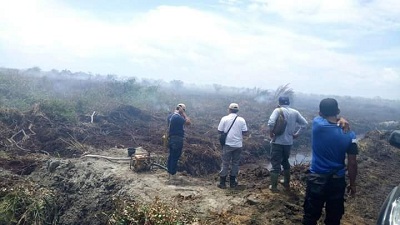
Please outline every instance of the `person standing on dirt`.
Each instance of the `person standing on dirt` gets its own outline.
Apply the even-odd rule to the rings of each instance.
[[[222,164],[220,174],[220,182],[217,186],[222,189],[226,188],[226,178],[229,171],[229,167],[231,168],[230,173],[230,187],[233,188],[237,186],[238,184],[236,179],[239,171],[239,167],[242,149],[243,143],[243,136],[247,133],[248,129],[245,120],[241,117],[237,115],[239,108],[238,103],[231,103],[228,108],[228,112],[229,114],[221,118],[218,126],[218,130],[219,134],[228,132],[225,144],[222,149]]]
[[[350,184],[347,188],[349,194],[354,196],[356,192],[356,186],[357,164],[356,157],[358,150],[355,133],[342,128],[337,124],[342,124],[343,118],[337,118],[340,112],[337,101],[332,98],[326,98],[321,101],[319,107],[319,116],[313,119],[312,130],[312,157],[311,164],[307,180],[306,194],[304,204],[304,212],[302,224],[307,225],[316,225],[321,215],[322,209],[325,203],[325,224],[339,225],[344,211],[344,197],[346,190],[346,184],[345,178],[346,168],[345,160],[347,155],[347,167]]]
[[[189,118],[186,114],[186,108],[185,104],[181,103],[176,106],[176,108],[173,114],[169,115],[168,119],[169,133],[168,137],[169,141],[168,148],[169,146],[169,154],[167,164],[167,168],[171,179],[174,179],[176,175],[177,169],[178,160],[179,160],[182,154],[184,134],[184,126],[192,124]]]
[[[299,135],[302,128],[306,127],[308,123],[305,118],[301,115],[299,111],[289,107],[290,102],[289,97],[285,96],[281,96],[279,99],[279,106],[272,113],[268,121],[268,126],[270,131],[271,145],[271,159],[272,169],[270,174],[271,180],[271,184],[269,187],[270,191],[277,192],[278,190],[277,186],[279,177],[281,170],[281,166],[282,164],[284,175],[284,179],[282,182],[285,188],[287,189],[291,186],[289,185],[290,179],[290,165],[289,161],[290,151],[293,144],[293,139],[296,139]],[[283,114],[286,121],[286,127],[284,131],[281,135],[276,135],[272,132],[281,110]],[[299,124],[300,128],[296,131],[296,128]]]

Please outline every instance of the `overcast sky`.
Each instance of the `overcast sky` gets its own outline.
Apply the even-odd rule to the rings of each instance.
[[[289,83],[295,92],[372,97],[378,96],[390,99],[400,99],[400,2],[396,0],[222,0],[183,1],[129,0],[25,0],[0,0],[0,67],[24,69],[36,66],[46,71],[51,69],[89,72],[95,74],[114,74],[127,77],[170,80],[181,80],[185,83],[212,84],[216,83],[228,86],[270,89]]]

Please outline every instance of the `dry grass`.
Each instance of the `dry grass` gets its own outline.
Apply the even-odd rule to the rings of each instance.
[[[126,224],[148,224],[171,225],[190,224],[196,222],[196,219],[189,217],[191,216],[186,215],[175,207],[171,206],[171,203],[167,203],[162,201],[157,197],[151,204],[141,204],[137,203],[137,202],[119,199],[115,199],[116,206],[116,210],[112,214],[108,223],[109,225]]]

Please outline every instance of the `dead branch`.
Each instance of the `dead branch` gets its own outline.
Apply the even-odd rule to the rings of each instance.
[[[36,135],[36,133],[32,130],[33,124],[31,123],[28,128],[31,132],[33,134],[31,135]]]
[[[384,133],[377,128],[374,129],[381,135]]]
[[[212,149],[209,145],[208,148],[213,151],[215,151],[215,149]]]
[[[139,145],[135,139],[134,135],[131,133],[128,134],[131,136],[131,137],[133,141],[136,145]]]
[[[33,152],[31,150],[25,149],[21,147],[16,143],[14,139],[10,138],[6,139],[13,144],[10,146],[14,145],[19,149],[23,151]]]
[[[94,120],[94,116],[96,112],[94,111],[91,116],[91,122],[92,124]]]
[[[72,147],[76,149],[82,151],[80,152],[85,152],[86,148],[86,147],[77,140],[76,139],[76,138],[72,136],[72,135],[68,133],[68,134],[71,138],[73,140],[66,140],[62,138],[58,138],[62,141]]]
[[[21,141],[24,141],[28,139],[29,138],[29,134],[28,136],[22,128],[21,130],[16,133],[13,135],[12,135],[10,139],[12,139],[15,143],[14,137],[20,133],[24,133],[22,134],[24,135]]]
[[[27,140],[30,136],[26,134],[24,130],[22,129],[16,133],[9,138],[6,139],[11,143],[11,144],[16,146],[19,149],[23,151],[33,152],[31,150],[25,149],[17,144],[20,142],[16,142],[14,139],[14,137],[21,133],[24,135],[21,140],[21,142],[23,142]]]

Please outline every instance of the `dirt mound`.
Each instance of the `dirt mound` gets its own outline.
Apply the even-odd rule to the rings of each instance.
[[[121,106],[109,113],[108,118],[107,116],[107,121],[114,124],[118,126],[129,126],[134,122],[143,122],[143,125],[149,124],[146,122],[152,119],[152,116],[136,107],[128,105],[123,105]]]
[[[371,222],[370,225],[378,216],[379,210],[386,197],[395,186],[399,185],[400,181],[400,175],[396,168],[400,168],[400,149],[392,146],[388,143],[388,138],[390,134],[390,131],[371,131],[366,134],[364,139],[359,142],[360,153],[358,157],[358,161],[359,173],[357,179],[357,198],[353,199],[349,204],[349,213],[360,215]]]

